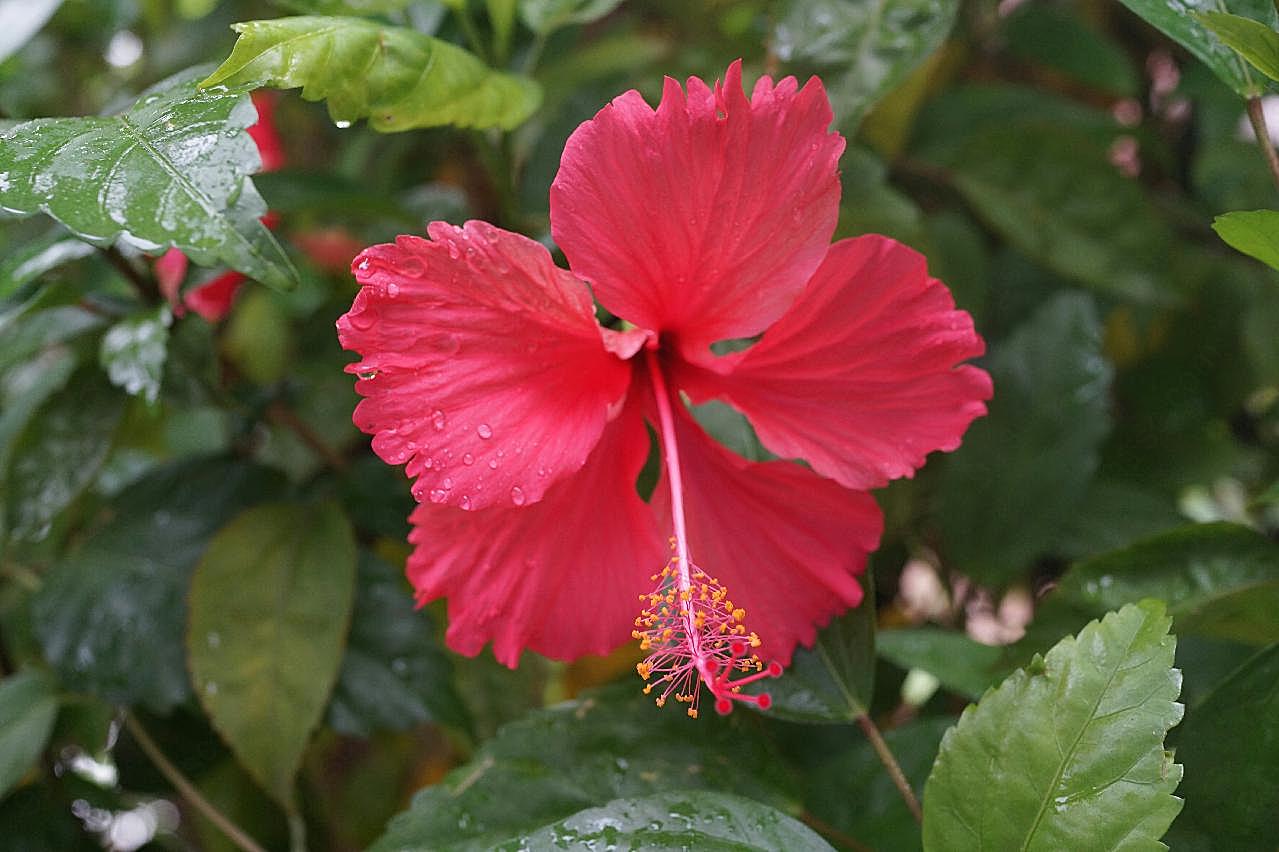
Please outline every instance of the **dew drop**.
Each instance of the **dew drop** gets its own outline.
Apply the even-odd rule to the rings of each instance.
[[[488,463],[488,467],[492,470],[496,470],[498,466],[498,463],[496,459],[490,459]]]
[[[464,510],[471,510],[471,501],[469,495],[463,495],[460,500],[460,508]]]
[[[444,489],[452,489],[454,485],[454,481],[449,477],[445,477],[441,484]]]
[[[474,457],[470,452],[465,453],[462,459],[464,465],[471,466],[474,462]]]
[[[211,631],[206,636],[206,642],[209,648],[215,649],[221,646],[221,638],[219,633],[215,631]]]
[[[512,502],[517,506],[522,506],[525,502],[525,496],[523,490],[518,486],[513,486],[511,489],[510,494]]]
[[[359,263],[356,268],[362,271],[369,269],[369,262],[368,258],[363,258]]]
[[[431,414],[431,421],[433,426],[436,431],[441,431],[445,428],[446,422],[444,411],[437,409]]]
[[[441,489],[434,489],[429,492],[428,496],[431,502],[437,504],[442,503],[447,495],[445,491]]]
[[[334,122],[336,128],[341,129],[346,129],[351,127],[352,122],[349,120],[338,120]]]
[[[391,282],[386,285],[386,295],[390,298],[394,298],[398,296],[399,290],[399,286],[395,283]]]
[[[378,374],[376,370],[369,370],[357,372],[357,378],[364,380],[370,380],[375,378]]]
[[[479,437],[486,440],[491,438],[493,433],[491,428],[488,424],[482,423],[477,427],[477,433]]]

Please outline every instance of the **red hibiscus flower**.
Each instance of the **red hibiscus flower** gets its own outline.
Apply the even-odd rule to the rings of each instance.
[[[177,248],[172,248],[155,261],[154,268],[160,290],[178,315],[190,309],[210,323],[217,322],[224,318],[229,311],[242,285],[248,278],[237,271],[227,271],[188,291],[179,299],[179,292],[190,263],[185,254]],[[251,96],[259,116],[258,121],[246,130],[257,145],[261,161],[260,173],[278,170],[285,164],[284,147],[273,120],[277,93],[256,90]],[[277,217],[269,212],[261,221],[269,227],[274,227]]]
[[[882,516],[867,490],[913,472],[933,450],[953,450],[992,392],[987,373],[959,363],[982,353],[984,344],[919,254],[885,237],[867,236],[831,244],[840,192],[836,163],[844,147],[821,82],[761,79],[747,99],[736,62],[715,87],[690,77],[686,92],[669,77],[656,111],[634,90],[619,96],[571,135],[550,193],[552,232],[573,271],[558,269],[542,244],[481,222],[429,225],[429,240],[407,235],[359,254],[352,269],[362,288],[337,326],[341,344],[362,357],[348,368],[362,397],[353,417],[383,460],[405,465],[416,499],[407,572],[422,602],[448,597],[450,646],[471,655],[491,641],[497,658],[512,667],[525,647],[561,660],[610,651],[634,636],[651,655],[638,668],[664,700],[673,693],[694,715],[701,682],[724,713],[735,699],[767,703],[733,688],[781,669],[760,656],[788,663],[797,644],[811,644],[820,625],[863,599],[857,578],[881,535]],[[766,447],[788,461],[749,462],[714,442],[688,413],[684,399],[722,399],[749,417]],[[650,504],[637,493],[635,480],[650,451],[648,423],[659,438],[663,474]],[[597,325],[587,281],[604,307],[631,325],[622,332]],[[715,355],[711,343],[763,337],[735,354]]]

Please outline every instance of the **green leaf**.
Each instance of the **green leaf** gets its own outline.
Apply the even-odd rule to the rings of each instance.
[[[921,627],[881,631],[877,638],[879,655],[903,669],[920,669],[934,676],[947,688],[975,701],[1007,672],[1000,665],[1003,655],[1002,648],[980,644],[961,632],[931,627]]]
[[[1050,300],[994,350],[986,365],[997,389],[986,418],[976,421],[964,437],[964,446],[949,459],[940,491],[942,528],[948,557],[981,583],[1000,586],[1019,578],[1025,565],[1053,548],[1074,516],[1099,463],[1100,446],[1109,429],[1108,398],[1112,370],[1101,353],[1101,330],[1091,298],[1067,291]]]
[[[1179,672],[1172,668],[1176,640],[1167,633],[1171,623],[1158,600],[1129,606],[1085,627],[1078,637],[1069,637],[968,708],[944,740],[925,789],[924,846],[927,850],[1015,849],[1030,850],[1089,849],[1153,849],[1180,809],[1181,801],[1172,795],[1183,774],[1164,747],[1165,734],[1181,719]]]
[[[4,23],[0,30],[0,63],[24,46],[47,22],[62,4],[63,0],[0,0],[0,22]]]
[[[4,796],[19,782],[39,756],[49,738],[57,713],[56,683],[49,675],[39,670],[28,669],[0,680],[0,797]]]
[[[1279,645],[1273,645],[1258,653],[1217,687],[1206,700],[1192,710],[1179,736],[1177,755],[1186,768],[1186,780],[1181,790],[1186,800],[1185,812],[1176,824],[1172,837],[1178,850],[1230,849],[1234,852],[1273,850],[1275,835],[1275,816],[1279,811],[1279,687]]]
[[[672,707],[658,709],[642,695],[638,680],[531,714],[504,727],[477,751],[470,764],[451,772],[443,781],[416,794],[410,807],[391,822],[385,835],[371,847],[376,852],[409,849],[485,850],[507,839],[618,798],[631,798],[682,790],[713,790],[740,795],[783,810],[795,811],[792,783],[778,755],[750,726],[759,719],[747,713],[721,718],[710,712],[695,721]]]
[[[1108,161],[1107,151],[1092,135],[1078,128],[1041,124],[1011,125],[1006,122],[967,134],[963,141],[938,157],[953,184],[990,228],[1049,269],[1107,295],[1143,302],[1172,303],[1180,298],[1167,283],[1167,257],[1172,245],[1172,232],[1135,181],[1123,177]]]
[[[55,226],[45,238],[20,245],[0,262],[0,298],[6,298],[14,294],[24,285],[41,277],[59,266],[87,256],[95,251],[93,246],[79,239],[67,235],[64,229]]]
[[[1054,618],[1065,609],[1089,618],[1149,596],[1165,600],[1179,634],[1192,634],[1259,645],[1279,641],[1279,623],[1274,616],[1279,610],[1279,545],[1249,528],[1227,523],[1191,525],[1141,541],[1129,547],[1072,566],[1045,603],[1043,618]]]
[[[0,493],[0,511],[4,512],[9,541],[39,542],[48,535],[52,521],[89,486],[106,459],[123,416],[125,397],[98,374],[82,370],[66,387],[53,395],[31,418],[13,445],[9,470],[0,472],[7,485]]]
[[[470,53],[451,44],[405,28],[386,26],[355,18],[306,16],[234,24],[239,37],[229,58],[200,85],[247,85],[287,88],[301,87],[306,100],[327,100],[330,117],[342,125],[367,116],[371,127],[382,132],[446,125],[463,127],[512,129],[528,118],[540,103],[540,89],[533,81],[491,70]]]
[[[201,459],[170,464],[145,476],[115,497],[115,517],[72,549],[49,571],[31,605],[36,633],[46,657],[69,688],[122,704],[141,704],[162,715],[191,696],[182,647],[189,578],[211,535],[244,507],[278,493],[284,484],[277,474],[249,464],[218,459]]]
[[[520,0],[519,7],[520,17],[532,32],[545,36],[558,29],[575,24],[587,24],[604,17],[618,7],[623,0]]]
[[[1273,80],[1279,80],[1279,32],[1267,25],[1252,19],[1226,13],[1209,11],[1197,14],[1197,19],[1216,35],[1221,41],[1244,57],[1252,66]]]
[[[780,725],[770,725],[770,732],[782,737],[781,748],[795,764],[803,787],[805,808],[818,818],[872,849],[911,852],[920,848],[920,830],[878,755],[861,731],[846,727],[791,726],[795,731],[779,731]],[[935,716],[913,719],[882,734],[913,790],[921,790],[936,756],[941,739],[954,722],[951,716]]]
[[[959,5],[955,0],[908,0],[901,2],[850,3],[843,0],[791,0],[782,7],[774,33],[774,49],[781,60],[822,74],[839,124],[846,129],[856,128],[868,110],[941,46],[953,26]]]
[[[320,720],[338,674],[354,595],[356,552],[353,533],[343,513],[333,504],[276,503],[248,509],[213,537],[192,578],[187,639],[188,660],[195,690],[211,721],[252,777],[289,810],[295,807],[293,781],[312,730]]]
[[[771,694],[773,702],[768,714],[793,721],[846,723],[853,721],[867,712],[873,690],[875,654],[875,606],[872,574],[868,571],[859,579],[865,590],[865,597],[859,606],[834,619],[819,632],[812,648],[798,648],[789,667],[780,679],[766,681],[763,690]]]
[[[1049,3],[1030,3],[1016,7],[1003,23],[1003,33],[1009,53],[1022,61],[1044,65],[1098,90],[1122,97],[1138,97],[1140,80],[1132,61],[1124,47],[1087,24],[1078,9]]]
[[[227,90],[199,91],[194,84],[208,69],[194,67],[149,88],[125,114],[103,117],[34,119],[10,129],[0,140],[0,209],[23,215],[46,212],[84,240],[103,247],[121,238],[149,252],[175,245],[200,265],[223,263],[270,286],[286,289],[294,285],[297,273],[269,230],[257,220],[267,212],[248,175],[260,167],[256,145],[244,129],[257,121],[257,113],[246,94]]]
[[[1279,271],[1279,212],[1268,210],[1230,212],[1217,216],[1211,225],[1225,243]]]
[[[154,404],[158,398],[167,352],[167,344],[172,315],[166,304],[156,309],[145,310],[119,322],[107,331],[101,341],[99,359],[111,382],[131,395],[143,397],[149,403]]]
[[[565,819],[529,832],[523,832],[491,847],[502,852],[532,849],[575,849],[618,848],[656,850],[714,849],[729,852],[770,852],[774,850],[832,850],[831,846],[805,825],[775,809],[744,798],[713,791],[665,792],[642,798],[617,799],[602,806],[584,810]]]
[[[454,685],[452,661],[437,640],[435,628],[426,612],[415,607],[412,593],[401,572],[365,551],[359,558],[358,582],[348,643],[327,715],[328,723],[339,732],[366,737],[376,730],[403,730],[431,720],[465,729],[468,725],[468,713]]]
[[[1263,92],[1263,81],[1255,77],[1243,60],[1202,22],[1199,13],[1224,11],[1248,17],[1273,27],[1279,24],[1279,16],[1270,0],[1121,0],[1128,8],[1184,47],[1199,59],[1223,81],[1243,97],[1254,97]]]
[[[370,16],[383,15],[402,10],[415,0],[274,0],[278,5],[291,10],[307,14],[340,15],[361,15]]]

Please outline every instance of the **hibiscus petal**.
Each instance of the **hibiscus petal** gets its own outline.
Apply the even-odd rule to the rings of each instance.
[[[519,509],[495,507],[473,513],[423,503],[409,517],[414,526],[409,538],[417,547],[408,560],[407,573],[423,602],[447,595],[449,601],[448,645],[462,654],[475,655],[491,640],[497,660],[514,668],[524,647],[557,659],[572,659],[585,654],[605,654],[629,640],[640,593],[648,591],[649,579],[667,557],[651,509],[636,494],[635,481],[649,451],[649,436],[636,406],[607,426],[593,454],[579,472],[549,489],[541,502]]]
[[[876,548],[882,531],[882,514],[870,494],[849,491],[790,461],[748,462],[715,443],[681,407],[674,417],[684,485],[684,502],[692,561],[726,588],[731,600],[746,611],[745,624],[763,640],[760,656],[788,665],[796,644],[811,645],[819,628],[835,615],[861,603],[863,592],[856,577],[865,570],[868,554]],[[669,480],[663,477],[653,497],[658,518],[670,518]]]
[[[854,490],[881,487],[891,479],[913,475],[933,450],[954,451],[971,421],[984,414],[993,389],[987,372],[958,362],[983,354],[984,344],[967,313],[957,310],[945,285],[928,276],[923,256],[886,237],[869,235],[836,243],[795,305],[750,350],[701,363],[711,371],[685,368],[675,380],[696,398],[721,397],[743,412],[753,423],[763,444],[777,455],[805,459],[818,472]]]
[[[355,388],[363,397],[352,418],[359,428],[373,435],[372,449],[389,464],[406,464],[416,498],[471,509],[536,503],[551,484],[579,469],[598,440],[611,406],[624,397],[629,381],[629,367],[606,350],[586,286],[569,273],[555,267],[545,247],[531,240],[477,221],[460,228],[437,222],[429,226],[430,241],[412,236],[365,250],[352,267],[362,287],[350,311],[338,320],[339,340],[363,358],[346,369],[360,377]]]
[[[800,90],[794,78],[759,80],[749,101],[742,90],[740,62],[734,62],[714,92],[699,78],[689,78],[687,95],[668,77],[660,106],[654,111],[635,90],[619,96],[569,137],[550,195],[552,232],[576,273],[590,280],[600,301],[611,311],[644,328],[674,333],[685,347],[699,350],[715,340],[756,335],[782,314],[819,264],[835,227],[840,188],[835,167],[845,140],[828,130],[833,115],[821,82],[814,77]]]

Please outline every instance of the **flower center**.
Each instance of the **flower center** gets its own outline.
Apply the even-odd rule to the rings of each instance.
[[[781,666],[774,662],[766,666],[752,650],[762,645],[758,635],[745,629],[745,611],[734,605],[724,587],[691,560],[683,498],[683,483],[670,394],[654,347],[644,350],[657,404],[663,458],[670,490],[673,534],[670,540],[673,554],[665,567],[651,578],[658,583],[654,591],[639,597],[646,605],[636,621],[633,636],[649,654],[636,670],[646,681],[645,694],[660,689],[656,702],[660,708],[672,694],[677,702],[688,704],[688,715],[696,719],[701,688],[704,683],[714,697],[717,713],[730,713],[734,701],[748,702],[766,710],[772,702],[769,694],[742,694],[740,688],[761,678],[781,676]]]

